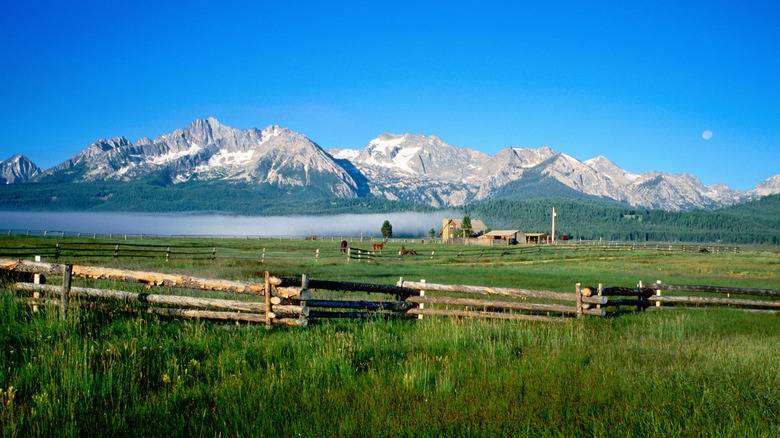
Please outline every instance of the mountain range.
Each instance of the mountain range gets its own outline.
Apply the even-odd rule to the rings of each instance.
[[[526,199],[557,196],[579,199],[613,200],[639,208],[677,211],[697,208],[714,209],[780,193],[780,174],[770,177],[749,191],[735,191],[720,183],[706,187],[693,175],[651,171],[634,174],[621,169],[604,156],[582,161],[548,148],[506,148],[493,155],[450,145],[435,136],[381,134],[362,150],[342,149],[324,149],[303,135],[277,126],[246,130],[224,126],[213,118],[195,121],[188,127],[153,139],[143,138],[133,143],[122,137],[99,140],[56,167],[44,171],[21,154],[0,163],[0,180],[6,184],[49,183],[141,182],[161,187],[179,187],[197,183],[257,185],[275,191],[280,196],[299,196],[304,192],[306,199],[351,198],[373,197],[436,206],[459,206],[484,200],[507,199]]]

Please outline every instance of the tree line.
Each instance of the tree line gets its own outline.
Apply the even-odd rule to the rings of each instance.
[[[750,244],[779,245],[780,238],[780,195],[773,195],[751,202],[713,211],[697,210],[682,212],[637,209],[629,207],[617,207],[606,204],[588,203],[560,198],[521,201],[499,200],[471,204],[464,207],[464,213],[472,218],[480,218],[492,228],[519,229],[524,232],[550,232],[552,206],[556,208],[556,234],[567,235],[574,239],[593,240],[601,239],[634,242],[653,242],[657,241],[674,242]]]

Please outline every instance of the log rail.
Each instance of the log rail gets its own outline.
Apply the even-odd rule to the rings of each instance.
[[[694,305],[700,308],[715,306],[726,306],[730,308],[776,311],[780,311],[780,290],[766,289],[725,287],[717,286],[667,284],[659,280],[655,283],[645,283],[641,282],[635,287],[588,287],[582,288],[582,295],[588,297],[606,298],[606,302],[597,305],[598,308],[605,307],[612,308],[619,312],[621,307],[636,307],[637,311],[671,309],[680,304]],[[585,304],[585,308],[592,308],[592,304]],[[742,296],[742,298],[732,298],[732,295]]]
[[[164,315],[251,322],[261,321],[269,324],[306,325],[309,310],[304,301],[310,297],[309,289],[302,287],[283,287],[281,278],[268,275],[264,283],[206,278],[183,275],[90,266],[2,259],[0,263],[0,269],[16,272],[63,276],[63,287],[17,282],[13,288],[22,291],[60,295],[62,317],[66,317],[71,297],[91,299],[105,299],[148,304],[217,309],[222,311],[150,307],[148,312]],[[147,288],[155,286],[205,291],[216,291],[264,298],[262,302],[190,297],[77,287],[71,287],[69,280],[73,278],[104,279],[117,282],[146,284]],[[248,316],[249,312],[256,316]]]
[[[57,303],[64,318],[70,306],[97,306],[96,300],[121,301],[126,308],[144,308],[149,313],[168,316],[260,323],[270,327],[275,324],[306,326],[310,320],[334,318],[389,318],[420,319],[426,316],[474,317],[510,320],[541,321],[567,321],[572,317],[617,315],[629,308],[639,311],[672,308],[677,304],[712,305],[780,311],[780,290],[664,284],[660,281],[629,287],[582,286],[576,283],[573,293],[515,288],[429,283],[425,281],[405,281],[402,276],[395,285],[312,280],[305,274],[300,278],[275,277],[266,272],[263,282],[217,279],[175,274],[79,265],[0,259],[0,269],[16,272],[62,276],[62,285],[38,284],[20,281],[13,285],[14,290],[33,293],[33,297],[23,299],[33,306]],[[243,296],[241,300],[89,288],[71,285],[71,278],[103,279],[115,282],[143,284],[148,289],[155,287],[180,288],[192,291],[212,291]],[[377,300],[340,298],[349,293],[390,295],[393,299]],[[312,290],[339,292],[339,298],[313,296]],[[716,294],[721,296],[692,296],[691,293]],[[746,297],[732,299],[732,294]]]

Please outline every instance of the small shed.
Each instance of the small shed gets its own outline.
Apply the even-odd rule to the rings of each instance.
[[[522,244],[526,243],[526,234],[518,230],[494,230],[486,233],[479,238],[505,241],[507,245],[508,244]]]
[[[551,242],[551,235],[546,233],[526,233],[527,243],[532,244],[543,244]]]

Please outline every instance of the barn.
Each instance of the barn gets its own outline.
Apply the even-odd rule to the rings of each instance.
[[[527,242],[526,234],[519,230],[493,230],[479,237],[482,239],[491,240],[495,242],[500,242],[504,244],[523,244]]]

